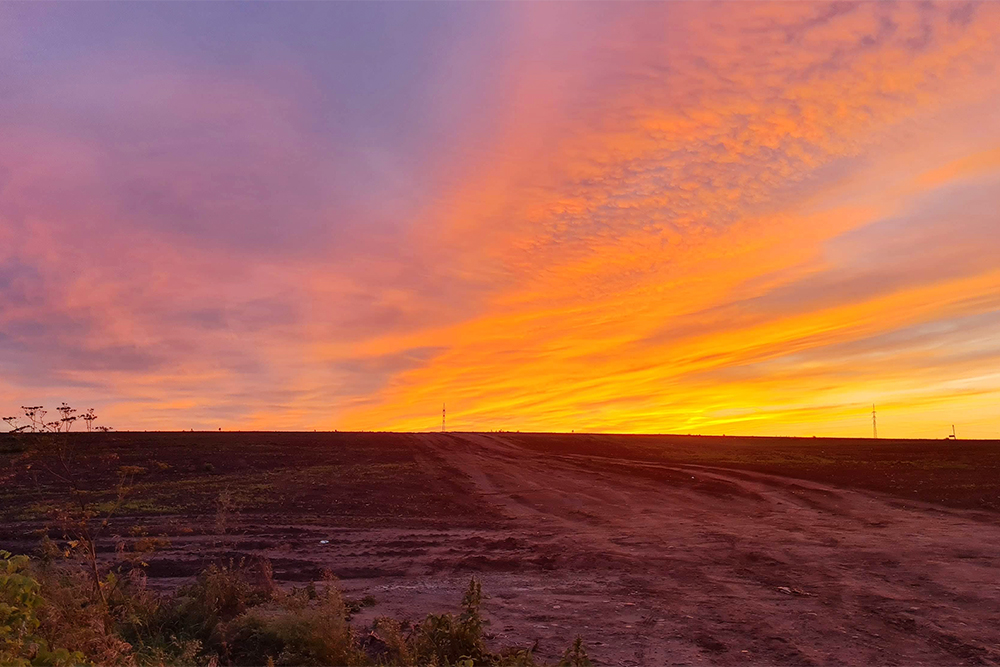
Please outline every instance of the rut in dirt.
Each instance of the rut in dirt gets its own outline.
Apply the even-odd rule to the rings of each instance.
[[[980,513],[909,503],[876,494],[765,474],[699,466],[668,465],[596,456],[542,454],[525,449],[500,434],[428,434],[420,437],[437,464],[470,480],[483,501],[509,519],[508,534],[532,537],[531,557],[549,557],[562,578],[590,583],[601,578],[641,595],[630,603],[643,611],[637,623],[618,623],[614,612],[595,601],[592,631],[624,639],[646,658],[678,656],[678,638],[691,658],[714,656],[727,663],[738,654],[775,662],[915,664],[936,662],[990,665],[999,661],[1000,581],[997,577],[1000,529],[995,520]]]

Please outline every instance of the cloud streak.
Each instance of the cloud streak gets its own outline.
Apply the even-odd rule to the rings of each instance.
[[[297,6],[277,14],[267,7],[129,7],[111,25],[101,7],[5,8],[9,69],[0,138],[0,401],[89,400],[122,427],[433,428],[442,400],[457,428],[864,434],[863,404],[896,402],[899,435],[937,434],[943,413],[960,413],[973,433],[994,436],[999,381],[979,371],[995,357],[997,220],[993,196],[1000,178],[997,68],[1000,63],[1000,18],[991,4],[698,3],[655,5],[586,4],[437,7]]]

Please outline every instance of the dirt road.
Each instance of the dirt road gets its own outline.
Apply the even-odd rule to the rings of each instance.
[[[456,599],[470,569],[478,571],[492,597],[488,608],[498,636],[537,637],[541,653],[550,655],[580,634],[586,638],[592,657],[609,664],[992,664],[1000,661],[1000,525],[995,515],[917,505],[870,494],[764,475],[690,466],[662,466],[590,457],[535,455],[496,435],[436,435],[422,435],[427,465],[469,478],[482,498],[506,518],[492,529],[467,531],[461,535],[410,536],[427,543],[413,559],[400,555],[407,574],[382,583],[364,582],[386,606],[412,611],[415,591],[432,607],[439,597]]]
[[[381,614],[417,620],[427,613],[454,610],[471,575],[482,578],[494,647],[537,642],[538,657],[552,661],[580,634],[595,662],[614,665],[721,664],[840,664],[921,665],[1000,664],[1000,512],[951,508],[906,499],[907,488],[890,495],[751,471],[671,460],[636,460],[615,436],[471,434],[167,434],[126,434],[108,442],[127,464],[152,457],[169,463],[162,477],[146,482],[130,516],[120,516],[121,531],[138,522],[172,543],[150,559],[148,573],[153,586],[171,587],[188,580],[213,559],[260,555],[271,559],[277,580],[290,583],[321,579],[323,569],[333,571],[350,597],[373,595],[378,602],[354,618],[359,628]],[[915,465],[907,446],[818,442],[727,444],[698,443],[709,462],[713,447],[739,447],[765,461],[798,447],[805,462],[822,453],[864,463],[895,455],[890,473],[931,499],[944,478],[954,499],[961,484],[983,488],[976,471],[948,461],[947,476],[935,482],[932,457],[916,460],[931,472],[906,475]],[[35,546],[42,519],[22,518],[0,525],[0,548],[26,553]],[[13,496],[29,516],[58,497],[58,488],[37,488],[28,476]],[[220,511],[223,493],[237,500],[231,517]],[[977,455],[992,466],[987,442]],[[878,482],[869,465],[865,484]]]

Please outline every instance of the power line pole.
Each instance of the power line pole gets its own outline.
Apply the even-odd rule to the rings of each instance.
[[[873,404],[872,416],[873,430],[873,438],[876,439],[878,438],[877,431],[876,412],[875,408],[875,404]]]
[[[443,402],[442,409],[442,425],[441,429],[443,433],[446,431],[446,407],[444,403]]]

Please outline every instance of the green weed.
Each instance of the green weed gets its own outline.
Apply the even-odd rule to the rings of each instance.
[[[80,569],[80,561],[60,557],[60,551],[51,544],[44,546],[45,557],[34,560],[0,551],[0,664],[17,666],[94,664],[133,667],[160,665],[428,665],[464,667],[486,665],[534,667],[533,649],[489,650],[484,636],[487,623],[480,612],[484,597],[480,582],[473,577],[463,597],[460,614],[431,614],[415,626],[385,617],[377,619],[368,632],[359,632],[350,625],[351,606],[375,604],[369,597],[351,605],[345,602],[332,576],[318,585],[284,591],[274,584],[269,563],[264,560],[232,562],[207,567],[195,582],[168,596],[148,591],[141,567],[122,574],[110,571],[101,581],[101,596],[90,586],[90,573]],[[580,639],[564,653],[560,666],[581,667],[591,665]]]

